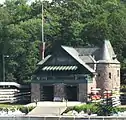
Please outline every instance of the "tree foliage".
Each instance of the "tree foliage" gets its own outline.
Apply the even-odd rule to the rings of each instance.
[[[83,46],[87,45],[94,46],[100,46],[104,39],[109,39],[112,43],[117,54],[118,58],[122,64],[122,68],[126,66],[126,57],[125,53],[126,49],[126,6],[125,1],[115,0],[53,0],[50,4],[47,0],[43,2],[44,8],[44,39],[46,43],[46,51],[47,55],[50,52],[53,45],[58,45],[62,44],[74,46],[74,47],[79,46]],[[9,58],[5,58],[6,77],[6,81],[16,81],[22,83],[31,79],[31,73],[35,70],[37,62],[41,59],[40,53],[41,33],[41,29],[42,11],[41,13],[42,1],[36,1],[29,4],[27,0],[6,0],[5,3],[0,5],[0,57],[1,55],[0,64],[0,79],[2,82],[2,55],[9,55]]]

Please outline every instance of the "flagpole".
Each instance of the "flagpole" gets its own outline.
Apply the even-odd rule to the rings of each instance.
[[[45,47],[44,34],[44,20],[43,22],[44,18],[44,14],[43,13],[44,13],[43,4],[43,0],[42,0],[42,29],[41,27],[42,31],[42,42],[41,40],[42,44],[42,52],[41,50],[42,54],[41,52],[42,56],[41,54],[42,60],[43,60],[45,56]]]

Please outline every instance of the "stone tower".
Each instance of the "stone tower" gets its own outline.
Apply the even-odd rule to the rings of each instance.
[[[100,60],[97,61],[97,76],[96,81],[98,89],[99,88],[101,88],[101,90],[102,94],[105,90],[109,90],[120,89],[120,62],[117,60],[116,55],[114,52],[114,51],[109,40],[105,40],[104,43],[104,44],[100,52],[101,52],[101,56]]]

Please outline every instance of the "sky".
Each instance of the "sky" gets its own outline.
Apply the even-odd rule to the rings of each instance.
[[[0,0],[0,3],[4,3],[6,1],[4,0]],[[32,1],[36,1],[34,0],[28,0],[32,2]],[[51,0],[46,0],[49,1],[53,1]]]

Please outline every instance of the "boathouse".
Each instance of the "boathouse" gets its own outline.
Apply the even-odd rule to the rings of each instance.
[[[33,102],[34,100],[41,101],[56,101],[60,100],[77,101],[86,102],[88,99],[88,95],[91,91],[92,88],[99,88],[101,89],[101,93],[105,90],[111,90],[116,88],[120,89],[120,63],[117,59],[113,49],[109,40],[105,40],[101,48],[97,47],[90,47],[76,48],[68,46],[60,46],[54,50],[52,54],[47,56],[37,64],[38,68],[35,71],[32,77],[31,90],[31,101]]]

